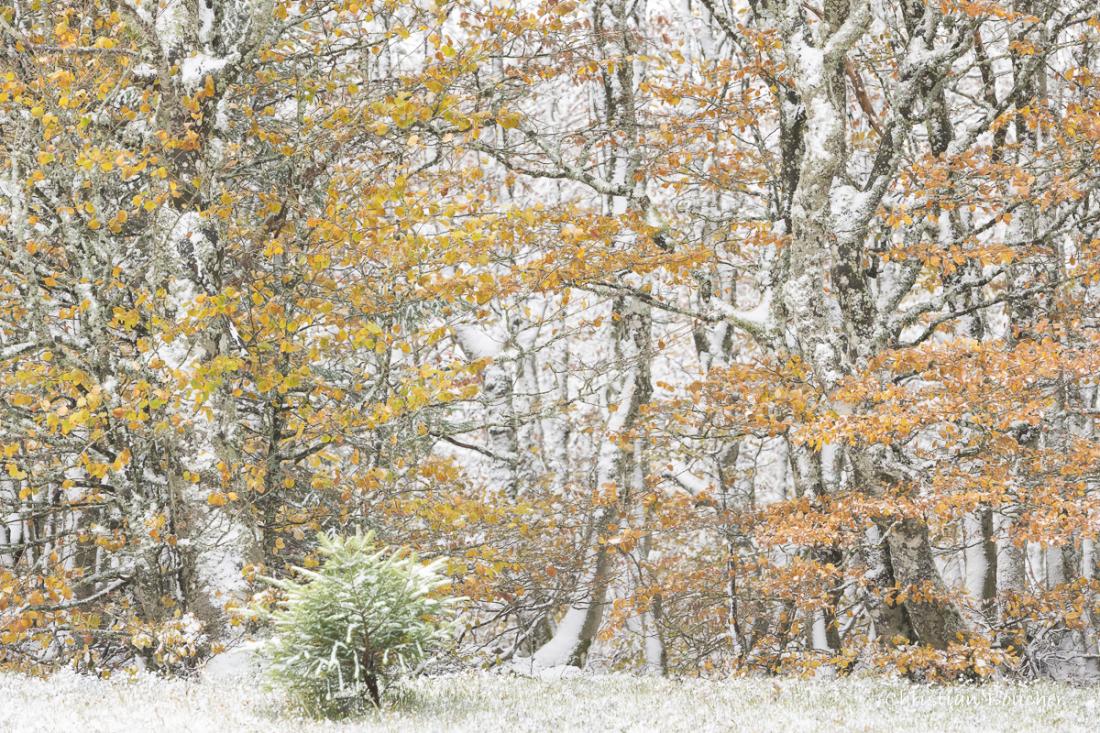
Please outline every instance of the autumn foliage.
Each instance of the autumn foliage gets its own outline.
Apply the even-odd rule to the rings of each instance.
[[[482,665],[580,666],[713,675],[892,668],[918,678],[1100,674],[1100,505],[1097,162],[1100,158],[1099,15],[1091,2],[702,1],[294,0],[0,0],[0,665],[32,670],[67,664],[95,672],[137,664],[183,673],[247,626],[240,614],[263,576],[318,566],[318,533],[372,531],[382,542],[446,560],[453,592],[467,598],[461,660]]]

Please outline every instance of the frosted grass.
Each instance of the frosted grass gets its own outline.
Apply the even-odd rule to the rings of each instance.
[[[418,680],[410,685],[408,698],[399,708],[350,722],[335,723],[303,720],[284,711],[279,697],[262,689],[258,680],[239,677],[231,680],[191,682],[144,677],[101,681],[64,672],[47,680],[0,674],[0,731],[27,733],[66,731],[127,733],[136,732],[173,733],[177,731],[307,732],[316,731],[398,732],[647,731],[702,733],[706,731],[923,731],[1100,731],[1100,688],[1078,688],[1046,682],[1029,685],[999,683],[980,686],[928,687],[881,679],[825,681],[778,680],[682,681],[626,676],[579,676],[555,680],[472,673]]]

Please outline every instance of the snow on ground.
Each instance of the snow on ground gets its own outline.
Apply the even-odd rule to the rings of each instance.
[[[1100,690],[1044,683],[1027,686],[1000,683],[981,686],[925,687],[881,679],[817,681],[755,679],[726,681],[674,680],[625,676],[580,676],[552,681],[475,672],[420,680],[410,685],[411,695],[396,709],[346,723],[305,721],[280,711],[280,698],[262,689],[259,679],[221,676],[199,683],[143,677],[102,681],[63,672],[47,680],[0,674],[0,732],[25,733],[72,731],[81,733],[269,732],[341,731],[346,733],[455,731],[474,733],[536,731],[648,731],[704,733],[710,731],[884,731],[890,733],[956,731],[1096,731],[1100,722]]]

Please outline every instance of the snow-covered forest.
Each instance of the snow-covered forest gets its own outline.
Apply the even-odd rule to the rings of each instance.
[[[432,664],[529,674],[562,669],[691,677],[899,675],[918,680],[1100,680],[1100,172],[1100,9],[1080,0],[0,0],[0,669],[41,674],[63,668],[103,676],[135,669],[186,678],[223,650],[266,633],[254,610],[277,599],[268,579],[319,566],[318,535],[365,533],[439,563],[460,606],[458,642]]]

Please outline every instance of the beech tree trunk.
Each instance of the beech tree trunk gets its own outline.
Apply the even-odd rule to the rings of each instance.
[[[608,527],[622,515],[625,495],[629,493],[633,470],[633,441],[623,442],[635,428],[640,409],[652,392],[649,359],[651,317],[649,307],[632,298],[620,297],[613,304],[612,335],[619,372],[608,389],[608,409],[610,414],[604,434],[597,465],[596,500],[585,542],[586,546],[581,572],[568,608],[551,639],[532,656],[533,667],[584,666],[588,650],[599,629],[608,592],[610,577],[611,551],[606,543]]]
[[[872,294],[869,271],[864,264],[868,222],[898,164],[902,143],[908,132],[907,109],[895,110],[897,116],[887,121],[870,179],[859,190],[847,183],[847,108],[845,68],[847,53],[867,30],[871,15],[870,0],[825,2],[822,18],[812,31],[803,10],[773,4],[771,20],[783,33],[785,53],[799,105],[806,113],[802,144],[788,147],[800,153],[797,181],[790,198],[790,233],[777,307],[782,329],[793,338],[793,349],[812,369],[814,382],[826,404],[842,379],[861,369],[884,341],[884,321]],[[926,524],[918,517],[907,517],[891,523],[885,532],[883,571],[875,577],[901,589],[907,624],[887,612],[880,615],[892,635],[943,649],[964,628],[960,612],[947,597],[947,589],[934,563]],[[865,491],[881,495],[887,481],[907,478],[882,469],[883,453],[863,451],[852,458]],[[932,87],[927,80],[934,63],[929,60],[907,71],[898,101],[908,108]],[[914,9],[912,44],[922,46],[931,40],[922,37],[923,10]],[[851,406],[835,403],[833,410],[846,413]],[[947,43],[942,52],[949,57],[957,52]]]

